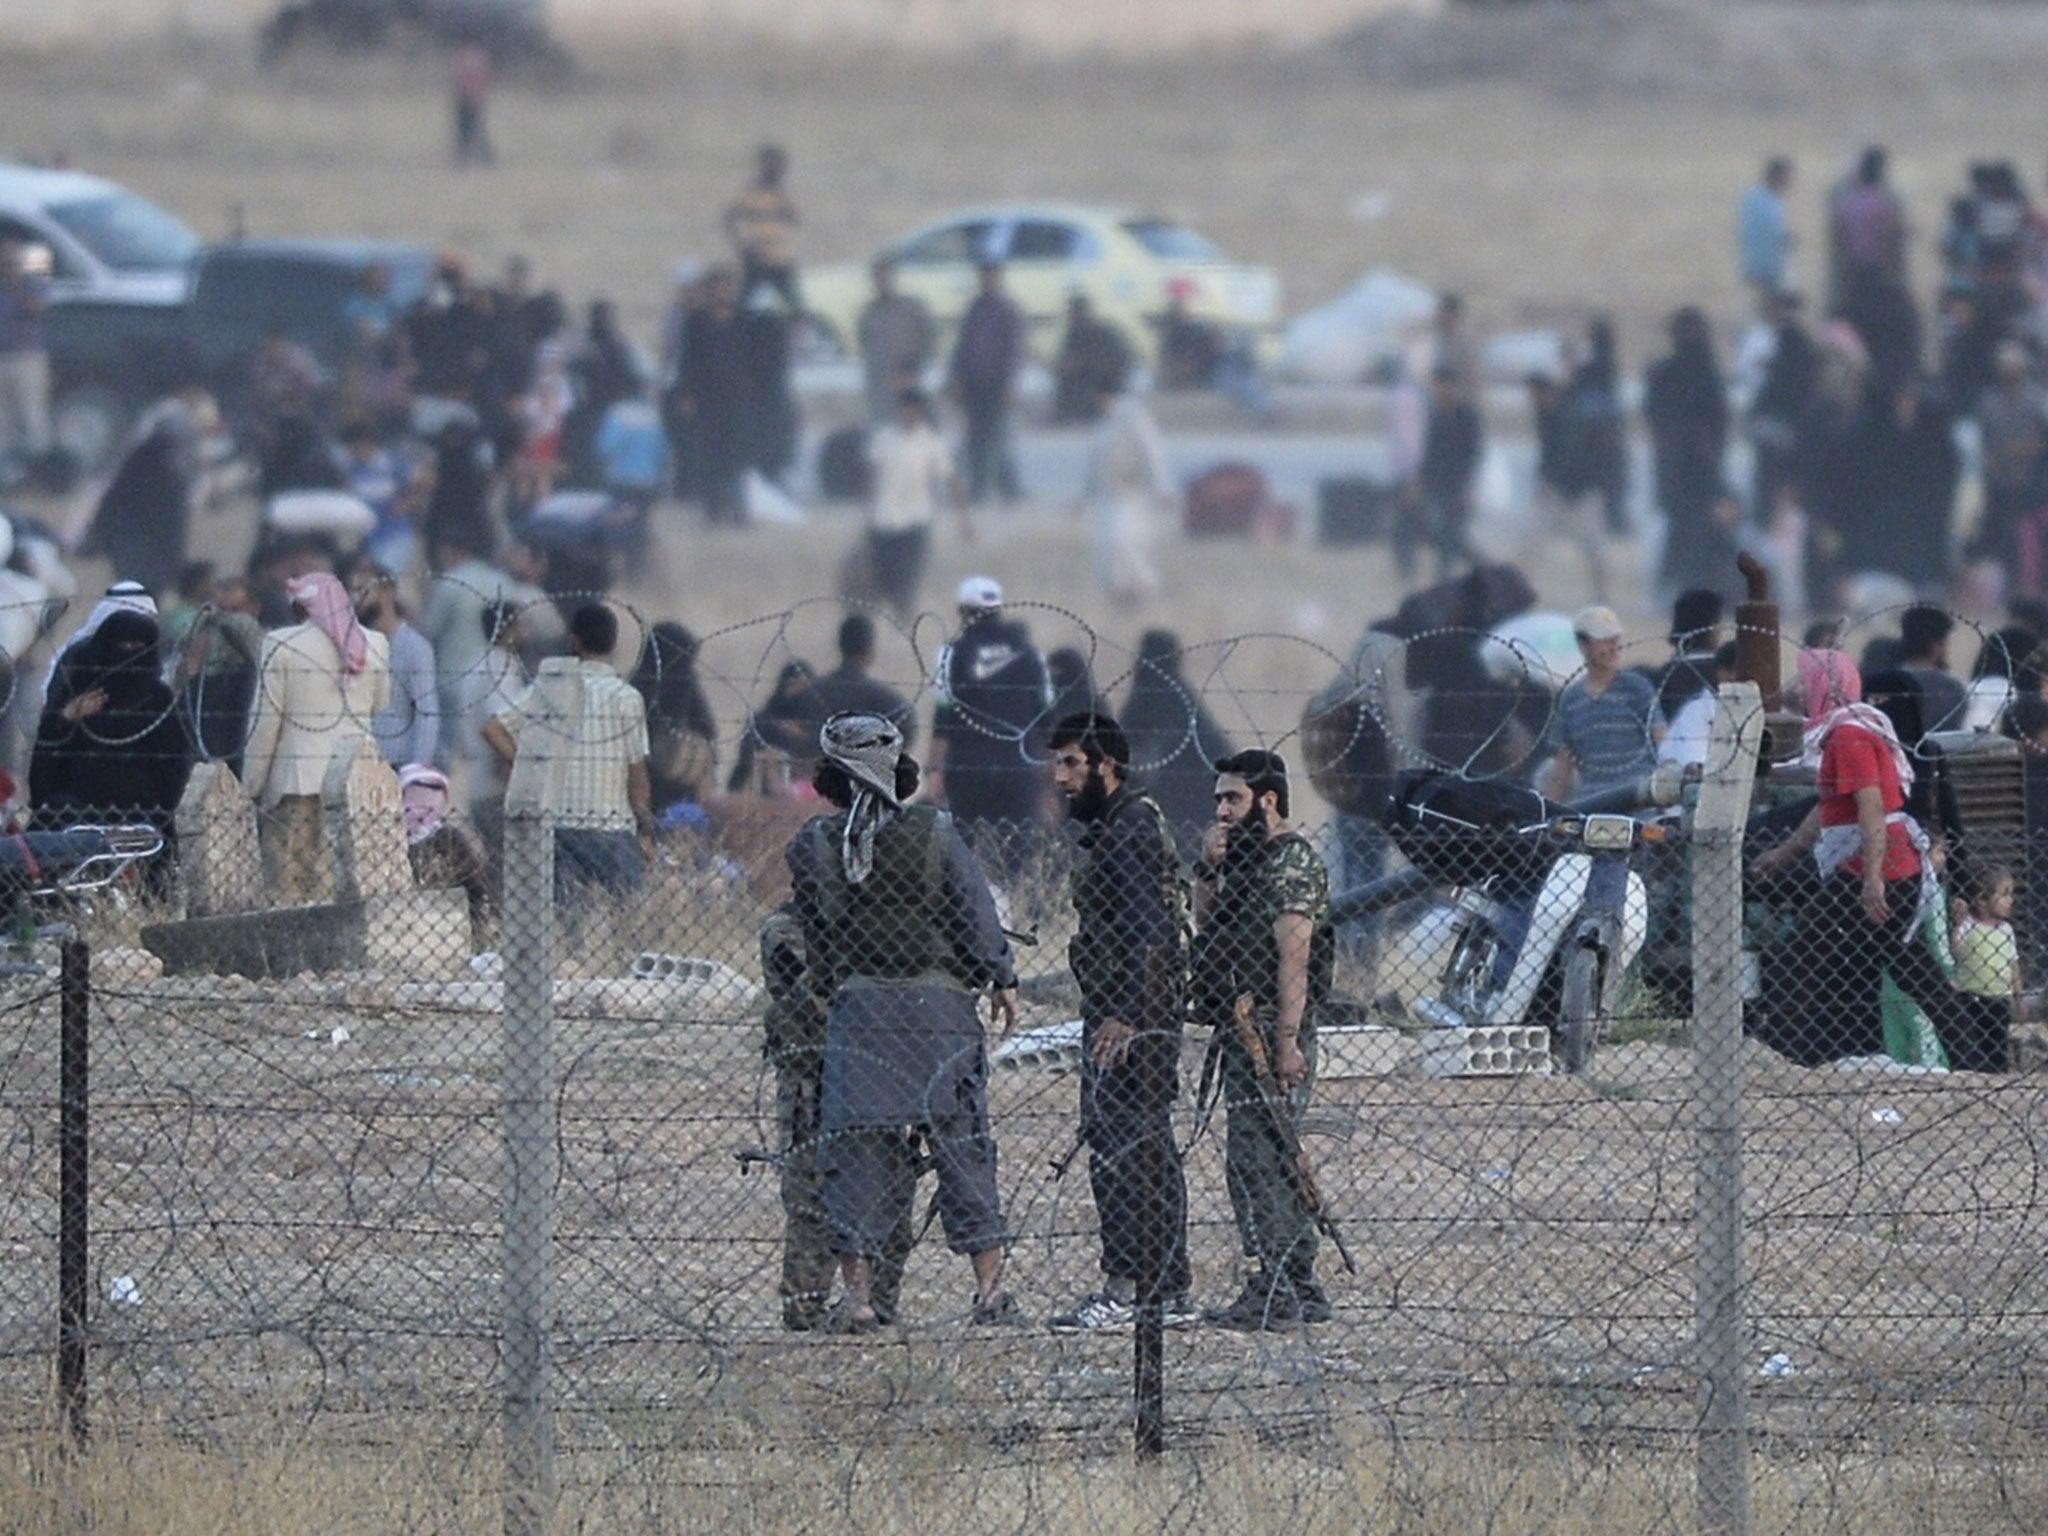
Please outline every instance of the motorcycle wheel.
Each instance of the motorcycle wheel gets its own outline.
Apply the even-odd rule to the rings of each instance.
[[[1568,951],[1561,980],[1557,1034],[1560,1042],[1564,1073],[1581,1076],[1591,1063],[1600,1030],[1600,953],[1594,948],[1580,946]]]
[[[1483,1023],[1484,1004],[1490,990],[1499,946],[1498,938],[1489,924],[1474,919],[1460,933],[1445,969],[1441,992],[1442,999],[1470,1023]]]

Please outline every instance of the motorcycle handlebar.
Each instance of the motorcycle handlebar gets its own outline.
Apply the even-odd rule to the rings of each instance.
[[[1679,803],[1687,786],[1698,782],[1700,771],[1697,765],[1662,763],[1646,776],[1628,783],[1583,795],[1565,803],[1565,810],[1577,814],[1595,814],[1627,812],[1650,807],[1669,807]]]

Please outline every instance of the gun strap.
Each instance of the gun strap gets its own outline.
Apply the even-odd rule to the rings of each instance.
[[[1209,1128],[1217,1098],[1220,1094],[1220,1057],[1225,1030],[1221,1025],[1213,1029],[1205,1050],[1195,1100],[1196,1114],[1194,1130],[1181,1149],[1183,1159],[1190,1153]]]

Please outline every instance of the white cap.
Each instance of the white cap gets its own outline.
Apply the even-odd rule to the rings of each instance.
[[[1002,588],[996,580],[983,574],[966,578],[960,583],[956,596],[956,604],[960,609],[983,610],[1000,608],[1004,601]]]
[[[1624,628],[1618,616],[1610,607],[1596,605],[1582,609],[1573,620],[1573,632],[1581,637],[1597,641],[1614,640],[1622,637]]]

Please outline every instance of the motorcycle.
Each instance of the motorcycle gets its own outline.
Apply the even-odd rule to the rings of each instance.
[[[146,823],[77,826],[53,830],[0,832],[0,918],[4,916],[17,956],[26,951],[34,938],[63,925],[62,917],[49,924],[37,921],[44,914],[88,912],[94,894],[116,889],[134,877],[138,868],[162,853],[166,842],[162,831]]]
[[[1431,770],[1401,774],[1388,808],[1385,825],[1411,867],[1340,894],[1332,900],[1332,920],[1340,926],[1424,897],[1431,903],[1410,933],[1427,933],[1435,960],[1424,993],[1406,1002],[1409,1016],[1433,1028],[1534,1024],[1551,1030],[1557,1060],[1567,1074],[1583,1075],[1609,1031],[1621,987],[1641,951],[1648,926],[1649,900],[1636,859],[1644,850],[1676,842],[1678,830],[1663,822],[1638,820],[1627,811],[1679,803],[1685,783],[1683,771],[1662,770],[1643,781],[1558,804],[1525,787]]]

